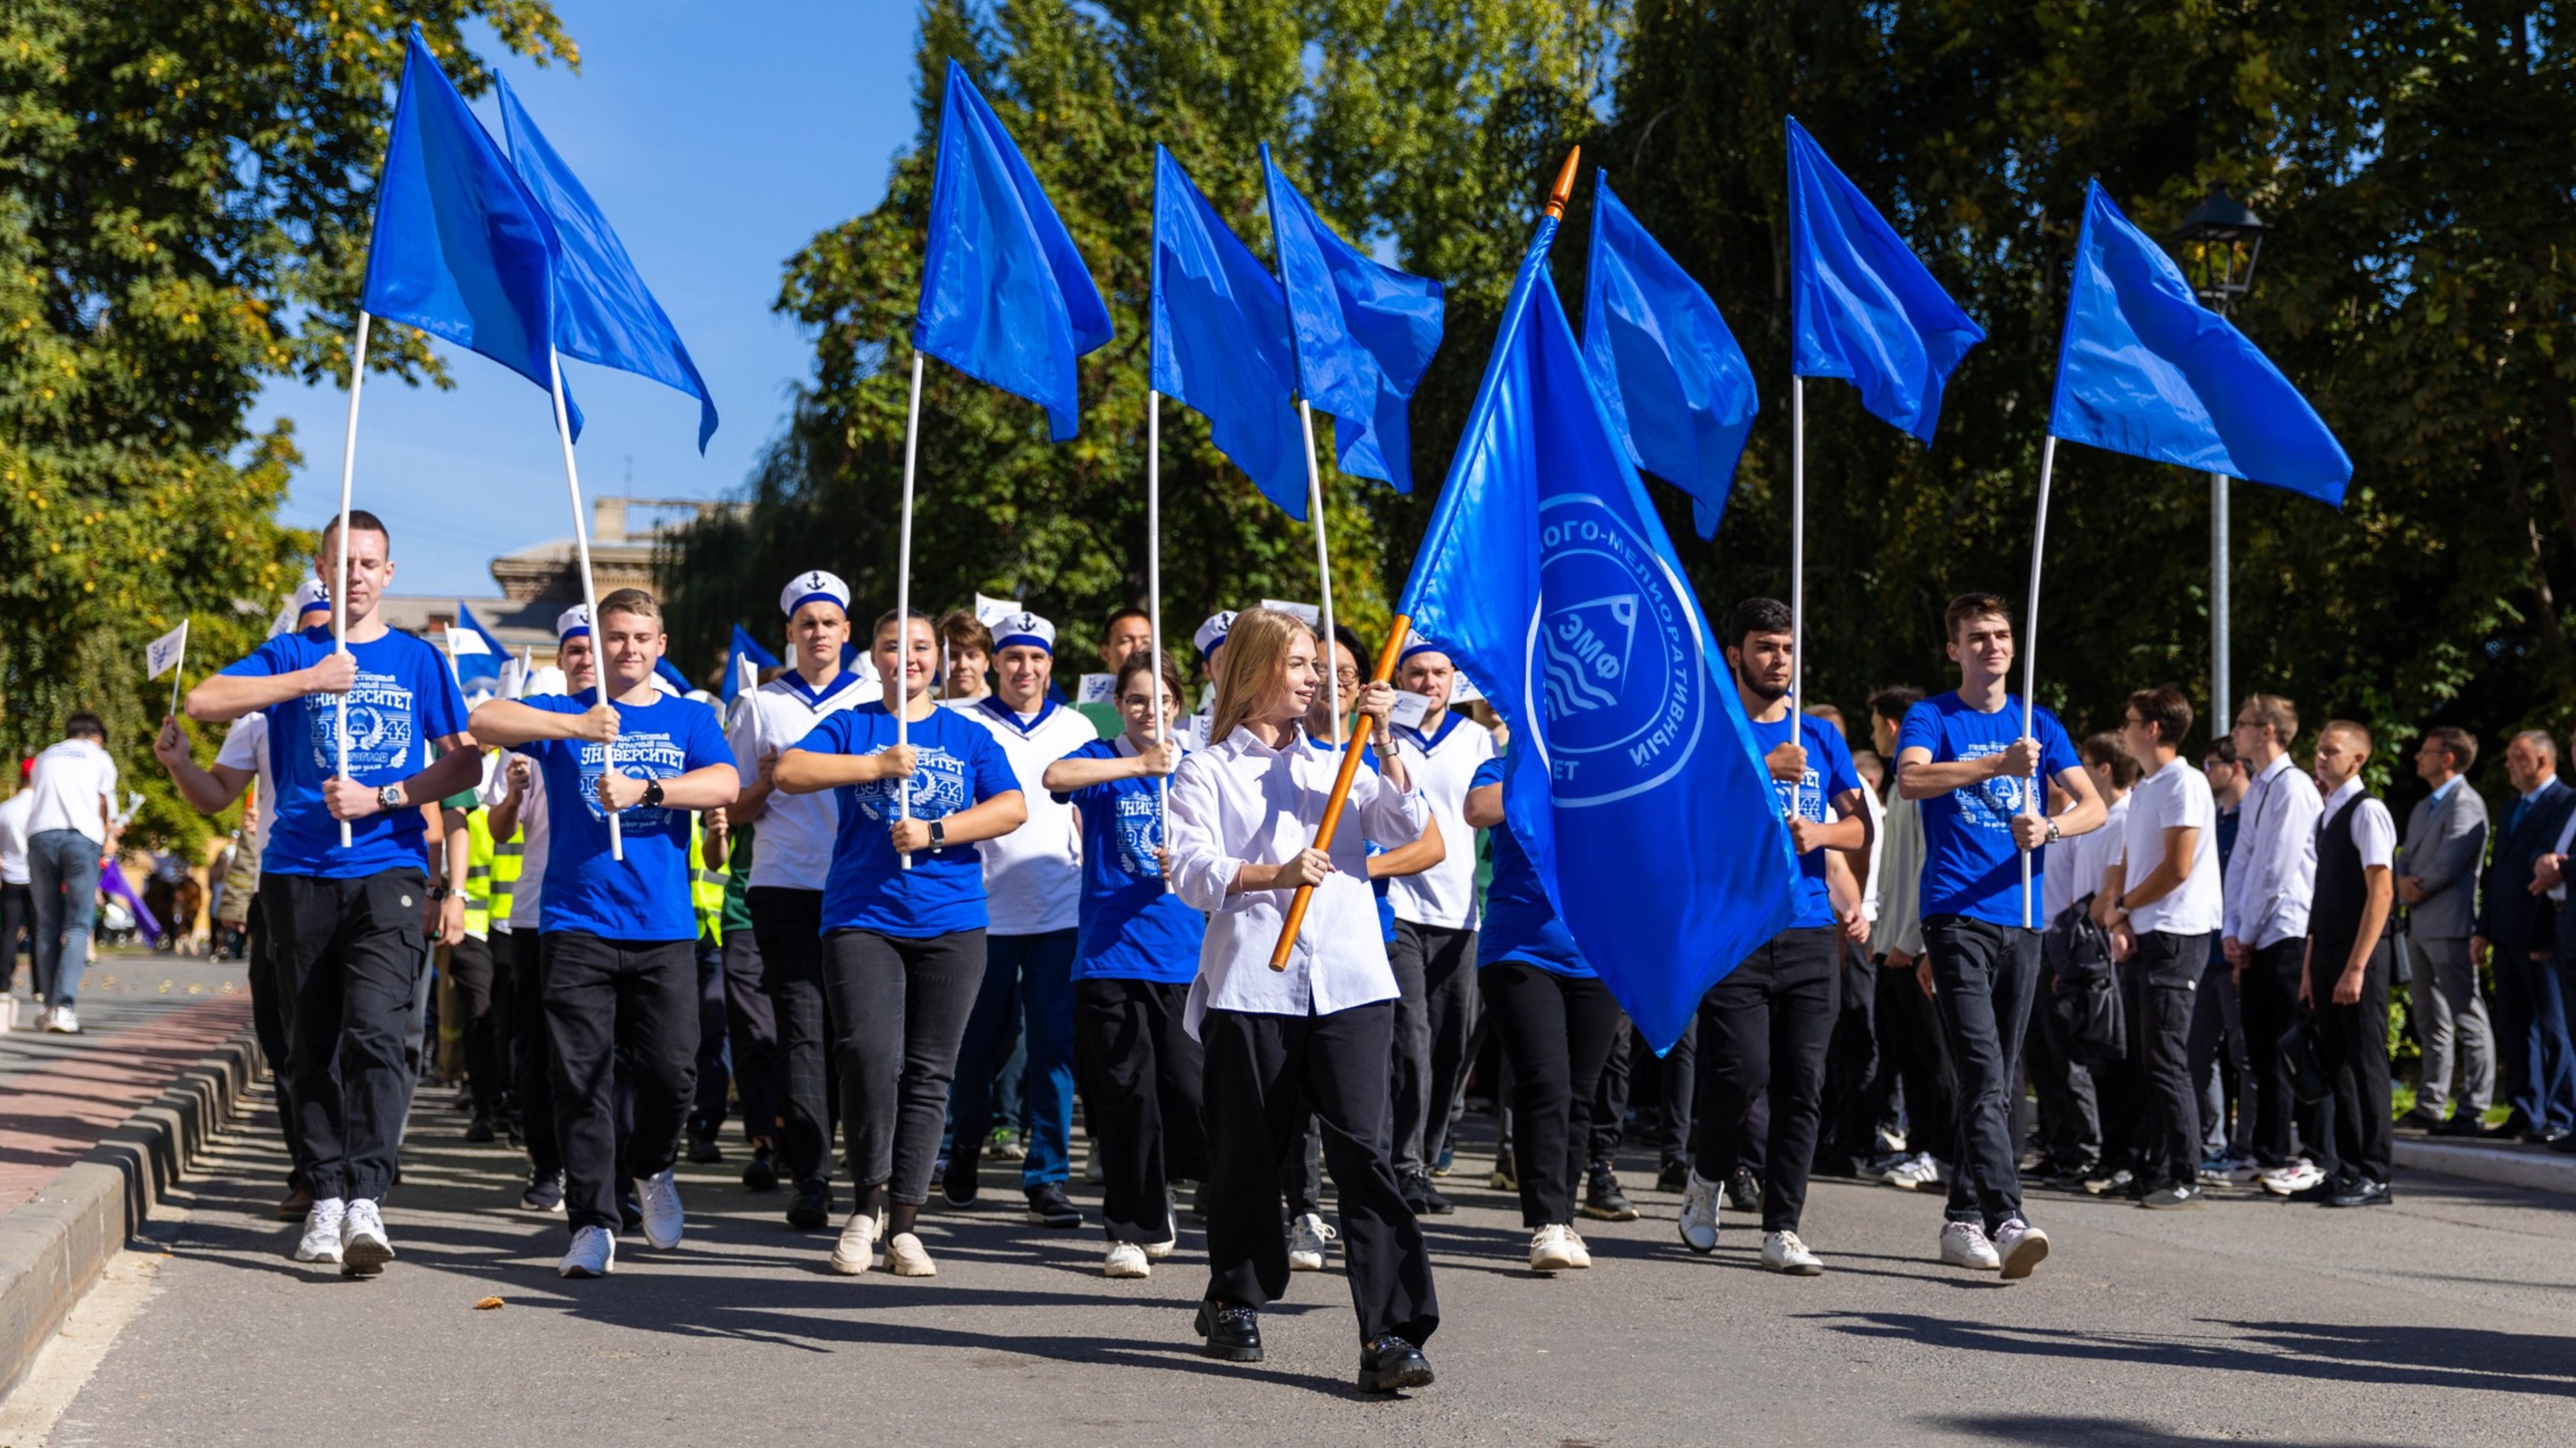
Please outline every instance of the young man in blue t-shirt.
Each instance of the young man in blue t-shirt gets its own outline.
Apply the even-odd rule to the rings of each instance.
[[[456,681],[437,649],[384,623],[378,604],[394,572],[384,525],[367,511],[351,511],[344,541],[337,520],[324,531],[315,563],[320,577],[340,579],[344,650],[326,626],[282,634],[190,691],[186,709],[193,720],[216,723],[264,712],[275,797],[263,852],[261,904],[275,980],[288,1005],[289,1059],[280,1065],[310,1161],[305,1176],[312,1199],[294,1256],[297,1261],[338,1263],[346,1276],[375,1275],[395,1256],[380,1216],[412,1091],[405,1050],[415,993],[426,958],[422,941],[462,918],[462,903],[444,881],[442,842],[429,841],[422,808],[478,781],[480,762]]]
[[[600,601],[593,634],[600,686],[574,694],[487,701],[474,712],[480,739],[521,750],[540,770],[552,809],[541,904],[545,1027],[552,1043],[555,1120],[566,1180],[565,1205],[572,1242],[558,1269],[563,1278],[597,1278],[613,1271],[621,1176],[636,1182],[647,1242],[666,1251],[682,1240],[683,1214],[672,1171],[694,1094],[698,1031],[695,909],[690,886],[691,812],[730,807],[740,791],[740,776],[713,709],[657,689],[654,676],[667,644],[658,603],[641,589],[617,589]],[[632,1127],[620,1152],[613,1066],[622,1059],[631,1088]],[[623,839],[611,840],[610,817],[616,817]]]
[[[1992,594],[1965,594],[1945,609],[1946,651],[1961,671],[1957,690],[1913,704],[1900,727],[1897,761],[1900,794],[1920,802],[1926,852],[1921,879],[1920,914],[1937,1007],[1955,1064],[1959,1140],[1940,1243],[1944,1262],[2024,1278],[2048,1253],[2048,1238],[2023,1217],[2012,1116],[2019,1061],[2039,970],[2039,904],[2045,844],[2099,827],[2105,811],[2070,741],[2052,712],[2034,708],[2026,730],[2023,703],[2006,690],[2016,645],[2005,604]],[[2042,777],[2054,784],[2044,813],[2036,795]]]
[[[1795,1275],[1817,1275],[1824,1267],[1797,1233],[1821,1119],[1825,1060],[1839,1006],[1840,932],[1827,882],[1828,851],[1867,851],[1872,822],[1840,730],[1792,705],[1794,617],[1779,601],[1758,597],[1739,603],[1727,622],[1724,649],[1743,708],[1765,757],[1799,864],[1797,915],[1790,926],[1753,951],[1709,991],[1699,1008],[1701,1076],[1692,1166],[1677,1224],[1685,1245],[1703,1254],[1716,1246],[1718,1196],[1744,1150],[1748,1113],[1754,1101],[1768,1091],[1769,1123],[1761,1199],[1763,1267]]]

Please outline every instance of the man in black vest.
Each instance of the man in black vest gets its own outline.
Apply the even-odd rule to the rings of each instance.
[[[2316,879],[2301,1003],[2309,1008],[2318,1058],[2332,1084],[2337,1175],[2326,1184],[2325,1204],[2336,1207],[2382,1205],[2392,1200],[2393,1136],[2386,1026],[2390,987],[2390,953],[2382,937],[2393,905],[2394,820],[2381,802],[2367,794],[2359,775],[2372,747],[2365,727],[2340,719],[2325,726],[2316,748],[2315,767],[2320,790],[2326,797],[2317,840]]]

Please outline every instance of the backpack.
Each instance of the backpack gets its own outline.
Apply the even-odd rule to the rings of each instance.
[[[2125,1011],[2109,934],[2090,916],[2091,895],[2068,907],[2042,934],[2042,958],[2047,984],[2042,1008],[2050,1012],[2072,1058],[2089,1066],[2123,1059],[2128,1051]]]

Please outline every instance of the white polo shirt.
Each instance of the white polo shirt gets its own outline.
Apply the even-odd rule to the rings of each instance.
[[[104,845],[106,828],[101,804],[112,801],[119,773],[113,760],[101,746],[88,739],[64,739],[41,752],[35,759],[29,792],[33,795],[27,826],[29,837],[51,831],[72,829]]]
[[[2180,885],[2157,900],[2131,909],[2128,919],[2132,932],[2198,935],[2220,930],[2223,922],[2223,895],[2216,850],[2216,813],[2214,797],[2203,771],[2179,755],[2143,780],[2132,791],[2123,840],[2124,888],[2132,888],[2158,867],[2165,858],[2164,832],[2171,828],[2191,828],[2198,831],[2188,874]]]
[[[507,927],[512,934],[524,931],[533,936],[540,930],[542,895],[549,839],[549,814],[543,771],[531,757],[531,772],[519,811],[522,844],[521,873],[513,888]],[[515,757],[525,757],[504,750],[490,770],[481,794],[486,808],[493,808],[508,796],[508,761]]]
[[[22,885],[31,883],[28,855],[27,822],[33,802],[32,792],[24,788],[0,804],[0,883]]]
[[[1078,927],[1081,878],[1079,814],[1069,801],[1059,802],[1041,786],[1045,768],[1099,738],[1095,725],[1077,710],[1061,704],[1050,694],[1033,714],[1023,715],[1005,706],[995,694],[959,711],[994,735],[1019,782],[1028,814],[1023,824],[1009,834],[980,843],[991,935],[1026,935]]]
[[[1463,804],[1477,767],[1495,756],[1491,733],[1456,710],[1444,710],[1439,726],[1428,734],[1400,725],[1392,726],[1407,754],[1408,774],[1433,819],[1438,822],[1446,851],[1442,862],[1428,871],[1389,880],[1388,896],[1398,920],[1445,929],[1474,930],[1479,924],[1476,878],[1475,832],[1463,819]]]
[[[743,786],[758,782],[763,754],[785,754],[827,717],[862,704],[881,701],[883,689],[860,674],[846,669],[817,691],[793,670],[759,687],[736,713],[727,733]],[[758,831],[748,887],[823,891],[839,827],[838,790],[823,790],[801,795],[773,791],[752,826]]]
[[[234,721],[227,732],[215,758],[216,766],[253,772],[256,780],[256,793],[244,813],[243,841],[256,859],[264,849],[268,822],[275,808],[275,792],[268,746],[269,729],[267,711],[255,711]]]

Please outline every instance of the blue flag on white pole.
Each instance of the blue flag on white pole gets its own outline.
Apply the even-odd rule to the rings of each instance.
[[[913,338],[917,348],[991,385],[1038,403],[1047,411],[1055,441],[1076,436],[1080,416],[1076,359],[1111,340],[1112,323],[1082,257],[1024,157],[962,68],[952,59],[948,64],[921,285]]]
[[[641,279],[619,238],[576,176],[553,149],[504,80],[497,87],[510,158],[524,185],[548,217],[555,246],[554,343],[563,355],[645,376],[700,399],[698,441],[702,454],[719,422],[709,389],[664,310]]]
[[[1266,142],[1260,149],[1267,185],[1276,260],[1288,302],[1301,392],[1312,406],[1335,417],[1338,464],[1348,474],[1379,479],[1408,494],[1412,488],[1408,404],[1441,341],[1445,305],[1442,284],[1378,263],[1336,235],[1274,165]]]
[[[1848,379],[1860,390],[1866,409],[1929,444],[1936,429],[1945,383],[1965,353],[1987,335],[1946,293],[1872,204],[1836,167],[1793,117],[1786,122],[1790,202],[1794,374]]]
[[[1215,442],[1270,500],[1301,521],[1306,515],[1307,478],[1304,435],[1293,400],[1298,382],[1286,300],[1282,286],[1228,227],[1168,151],[1157,145],[1150,306],[1151,387],[1205,415]]]
[[[733,627],[728,660],[720,695],[722,702],[729,706],[733,704],[745,686],[747,676],[756,681],[756,668],[779,668],[779,660],[738,624]]]
[[[1493,354],[1398,611],[1441,645],[1512,726],[1505,790],[1505,814],[1578,946],[1656,1051],[1674,1044],[1709,987],[1793,919],[1795,866],[1775,795],[1716,643],[1645,490],[1594,392],[1545,266],[1556,221],[1543,221],[1506,306]]]
[[[472,613],[469,607],[459,601],[457,619],[458,626],[479,637],[485,645],[487,651],[496,657],[507,657],[510,652]]]
[[[1671,482],[1693,497],[1693,521],[1701,538],[1713,537],[1724,512],[1735,472],[1759,406],[1752,368],[1713,301],[1615,198],[1605,174],[1597,174],[1584,315],[1583,356],[1603,408],[1632,463]]]
[[[2062,439],[2291,490],[2339,507],[2353,470],[2350,458],[2297,388],[2228,320],[2200,304],[2186,278],[2170,257],[2126,218],[2097,181],[2090,186],[2062,337],[2049,432]]]

